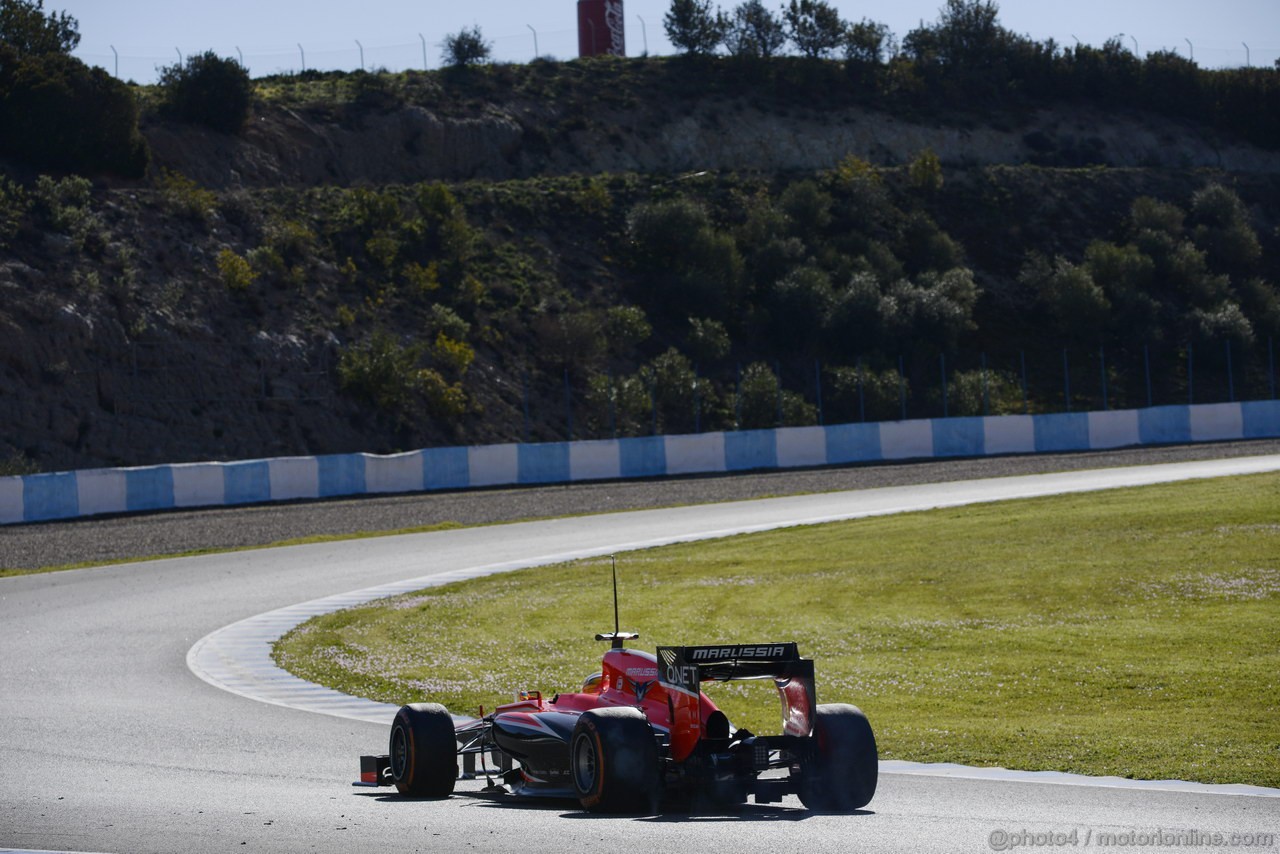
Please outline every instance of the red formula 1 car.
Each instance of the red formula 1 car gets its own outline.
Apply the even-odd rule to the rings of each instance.
[[[442,705],[410,704],[400,708],[391,727],[389,755],[361,757],[361,785],[394,785],[403,796],[443,798],[453,793],[461,756],[464,775],[474,772],[475,757],[493,762],[509,790],[516,795],[577,799],[584,809],[601,812],[656,812],[664,802],[729,806],[753,796],[756,803],[773,803],[794,792],[810,810],[853,811],[869,803],[877,786],[878,760],[874,734],[863,712],[849,704],[816,705],[813,661],[801,658],[795,643],[733,644],[710,646],[657,647],[657,656],[623,646],[638,635],[615,632],[596,637],[611,642],[599,673],[587,679],[580,692],[559,694],[546,701],[539,692],[528,692],[477,720],[457,725]],[[782,701],[782,734],[763,736],[732,728],[726,715],[699,689],[703,681],[772,680]]]

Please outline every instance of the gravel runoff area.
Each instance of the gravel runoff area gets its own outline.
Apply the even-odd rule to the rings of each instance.
[[[73,564],[100,563],[204,550],[254,547],[300,538],[400,530],[449,523],[474,525],[660,507],[754,499],[766,497],[1053,472],[1273,454],[1280,453],[1280,439],[1123,449],[1111,451],[922,461],[812,469],[398,495],[165,512],[0,527],[0,569],[32,569]]]

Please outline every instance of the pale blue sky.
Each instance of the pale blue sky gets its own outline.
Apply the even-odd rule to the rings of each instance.
[[[424,40],[427,67],[439,67],[442,37],[465,26],[478,25],[492,45],[495,60],[525,62],[534,56],[535,29],[539,54],[564,59],[576,56],[576,0],[473,0],[455,3],[372,0],[45,0],[45,11],[65,10],[79,19],[82,41],[77,56],[114,72],[117,50],[120,76],[146,83],[154,79],[157,66],[172,64],[182,55],[209,49],[233,58],[240,54],[254,76],[300,69],[300,42],[309,68],[352,70],[361,66],[357,39],[363,46],[365,67],[422,68]],[[1000,3],[1001,21],[1007,28],[1036,38],[1099,45],[1110,36],[1123,33],[1131,50],[1135,37],[1139,53],[1169,48],[1211,67],[1245,65],[1247,43],[1252,64],[1271,66],[1280,55],[1280,0],[1006,0]],[[833,3],[847,20],[870,18],[887,24],[899,38],[921,21],[935,22],[944,0],[837,0]],[[640,55],[647,43],[650,54],[672,53],[661,22],[671,0],[625,0],[628,54]],[[725,0],[718,5],[729,11],[741,0]],[[765,0],[768,6],[781,6],[781,0]]]

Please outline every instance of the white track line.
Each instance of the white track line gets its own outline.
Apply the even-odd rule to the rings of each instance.
[[[893,487],[838,494],[849,505],[836,512],[786,513],[787,499],[773,499],[783,511],[768,522],[536,556],[521,560],[483,565],[376,586],[318,599],[247,618],[204,636],[188,651],[187,665],[195,675],[215,687],[261,702],[328,715],[388,725],[398,707],[351,696],[298,678],[276,666],[271,657],[271,645],[288,631],[312,617],[360,605],[379,599],[474,578],[567,561],[684,542],[713,539],[772,529],[971,504],[1175,482],[1184,480],[1280,471],[1280,455],[1123,468],[1014,477],[912,487]],[[1235,784],[1221,785],[1174,781],[1142,781],[1119,778],[883,760],[881,769],[890,773],[1049,783],[1071,785],[1280,797],[1280,789]],[[759,508],[762,502],[742,502],[743,506]]]

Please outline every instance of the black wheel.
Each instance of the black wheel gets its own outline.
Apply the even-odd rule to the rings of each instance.
[[[570,769],[574,787],[583,808],[593,812],[620,813],[653,812],[656,807],[660,786],[658,753],[652,730],[644,714],[636,708],[611,708],[590,711],[580,715],[570,742]]]
[[[844,704],[826,704],[817,706],[813,737],[814,755],[801,766],[800,799],[809,809],[831,812],[849,812],[865,806],[874,797],[878,776],[878,755],[873,731],[863,712],[855,706]]]
[[[441,798],[449,796],[453,792],[457,774],[457,745],[452,717],[442,705],[432,703],[403,705],[393,720],[390,737],[390,767],[392,779],[400,793],[407,796]]]

